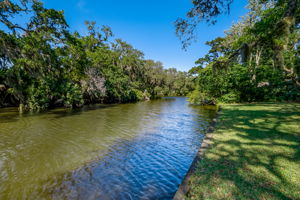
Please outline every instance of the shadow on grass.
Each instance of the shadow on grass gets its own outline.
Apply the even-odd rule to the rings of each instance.
[[[250,105],[243,105],[225,106],[211,144],[204,158],[199,162],[195,173],[192,177],[190,184],[191,189],[187,196],[192,199],[300,199],[300,104],[252,104]]]

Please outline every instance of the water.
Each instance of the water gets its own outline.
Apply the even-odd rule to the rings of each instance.
[[[0,109],[0,199],[118,199],[172,199],[178,187],[190,166],[193,159],[201,143],[205,130],[208,126],[215,112],[215,107],[189,106],[185,98],[177,97],[151,101],[119,105],[102,105],[88,106],[78,110],[57,109],[39,114],[26,114],[20,115],[15,108]]]

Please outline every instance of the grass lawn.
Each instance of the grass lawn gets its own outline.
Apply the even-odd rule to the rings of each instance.
[[[189,183],[190,190],[187,195],[187,199],[209,199],[213,200],[218,199],[263,199],[267,200],[274,199],[300,199],[300,104],[286,104],[260,103],[257,104],[224,105],[220,114],[215,132],[213,134],[213,139],[202,160],[198,163],[196,171],[192,176]]]

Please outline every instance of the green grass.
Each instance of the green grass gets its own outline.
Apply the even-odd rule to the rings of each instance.
[[[283,104],[263,103],[259,104],[223,105],[210,147],[207,150],[202,160],[197,164],[197,168],[195,172],[192,176],[189,183],[190,190],[187,195],[187,199],[254,199],[264,199],[268,200],[273,199],[300,199],[300,104]]]

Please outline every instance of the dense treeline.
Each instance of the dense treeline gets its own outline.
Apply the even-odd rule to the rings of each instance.
[[[229,103],[234,102],[275,101],[300,101],[300,53],[299,43],[300,35],[299,29],[300,13],[299,0],[248,0],[248,6],[249,12],[237,23],[236,23],[226,32],[224,37],[219,37],[207,43],[211,48],[207,55],[200,59],[196,62],[197,66],[193,68],[190,72],[196,74],[197,89],[190,96],[190,101],[197,104],[223,102]],[[215,23],[216,16],[221,13],[226,13],[232,1],[227,0],[219,1],[198,0],[194,2],[194,7],[190,12],[187,19],[179,19],[177,22],[177,34],[183,38],[184,45],[188,45],[189,40],[193,37],[193,33],[196,24],[203,20],[209,23]]]
[[[185,95],[193,89],[192,77],[185,72],[179,72],[174,69],[163,69],[162,63],[144,59],[143,53],[120,39],[112,40],[113,34],[109,27],[104,26],[99,29],[94,22],[86,22],[88,34],[82,35],[77,32],[70,32],[62,11],[44,8],[42,3],[36,0],[27,0],[15,1],[5,0],[0,2],[0,106],[18,106],[22,109],[44,109],[49,107],[62,106],[75,107],[90,103],[102,103],[129,102],[169,95]],[[13,19],[17,17],[22,17],[22,21],[27,21],[18,25]]]

